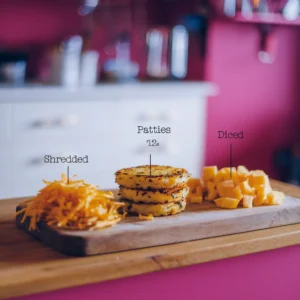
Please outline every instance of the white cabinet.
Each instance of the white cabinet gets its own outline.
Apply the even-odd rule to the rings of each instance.
[[[96,139],[97,135],[108,139],[118,128],[118,124],[113,121],[119,118],[118,100],[114,102],[106,101],[99,102],[89,101],[84,101],[71,103],[73,102],[19,103],[15,103],[13,110],[13,119],[12,126],[15,138],[27,141],[32,139],[45,140],[60,139],[72,141],[81,139],[92,138]]]
[[[0,198],[9,198],[12,194],[13,182],[12,175],[13,173],[12,166],[13,154],[12,156],[13,141],[12,130],[11,126],[12,110],[12,104],[6,104],[0,103]]]
[[[12,196],[13,194],[13,175],[12,160],[13,162],[12,148],[11,144],[6,144],[8,143],[2,144],[1,142],[0,149],[0,199],[3,198],[8,198]]]
[[[62,89],[60,93],[55,89],[52,96],[49,89],[43,98],[42,89],[37,91],[33,88],[31,93],[27,90],[18,92],[14,90],[10,97],[11,103],[0,103],[0,198],[26,196],[33,195],[44,186],[42,180],[53,180],[59,178],[67,169],[67,164],[48,164],[44,162],[44,155],[61,156],[75,155],[82,156],[88,155],[89,164],[69,164],[70,170],[70,175],[76,174],[87,181],[108,189],[116,188],[114,173],[121,168],[149,163],[149,154],[152,154],[152,163],[184,167],[195,176],[199,176],[201,166],[203,166],[206,110],[206,99],[203,86],[197,89],[197,84],[183,85],[179,88],[177,83],[168,89],[164,86],[151,87],[138,85],[136,90],[127,86],[123,91],[119,86],[116,90],[105,87],[105,94],[101,93],[101,89],[89,90],[70,94]],[[171,134],[137,134],[137,126],[158,126],[171,128]],[[146,141],[156,139],[160,145],[156,147],[149,147]],[[186,87],[187,93],[182,92]],[[159,88],[163,87],[160,93]]]
[[[1,145],[11,139],[12,135],[12,121],[11,123],[12,115],[12,104],[2,103],[0,103],[0,145]]]

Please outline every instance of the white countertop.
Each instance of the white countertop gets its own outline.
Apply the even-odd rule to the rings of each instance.
[[[116,99],[128,98],[140,100],[150,97],[152,98],[157,96],[158,100],[165,96],[169,97],[173,95],[188,98],[196,95],[200,97],[214,96],[218,94],[218,89],[214,84],[206,82],[189,82],[185,81],[179,82],[173,81],[175,82],[149,82],[143,83],[139,82],[129,83],[122,83],[100,84],[90,87],[83,87],[69,88],[61,86],[26,85],[17,87],[11,86],[4,86],[0,87],[0,103],[27,102],[41,102],[56,101],[61,102],[93,100],[94,101],[105,100],[108,96],[110,100],[115,98]]]

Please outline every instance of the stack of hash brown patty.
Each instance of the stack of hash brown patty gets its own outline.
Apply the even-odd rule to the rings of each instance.
[[[133,214],[143,215],[164,216],[176,214],[184,210],[186,206],[186,200],[189,190],[187,183],[189,176],[188,172],[182,168],[175,168],[168,166],[151,165],[151,175],[149,165],[135,167],[122,169],[116,172],[116,181],[119,185],[119,189],[120,201],[124,202],[126,211]]]

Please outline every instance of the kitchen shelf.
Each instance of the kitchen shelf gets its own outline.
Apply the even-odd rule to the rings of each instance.
[[[269,24],[280,25],[296,26],[300,26],[300,17],[293,21],[289,21],[284,18],[281,13],[253,13],[252,17],[247,18],[245,17],[239,12],[232,18],[230,19],[236,22],[245,23]]]

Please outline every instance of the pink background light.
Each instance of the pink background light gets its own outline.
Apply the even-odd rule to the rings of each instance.
[[[254,254],[212,262],[176,269],[158,272],[95,284],[52,292],[15,298],[15,300],[50,300],[70,299],[74,300],[89,299],[106,299],[114,300],[121,299],[125,300],[129,299],[133,300],[172,299],[196,299],[217,300],[221,299],[240,300],[265,300],[269,299],[276,300],[298,300],[300,297],[300,287],[299,283],[300,271],[300,263],[299,258],[300,246],[294,246],[281,249]]]
[[[206,153],[206,164],[210,165],[229,166],[229,144],[233,143],[233,165],[243,164],[252,169],[262,169],[275,178],[279,175],[272,165],[274,151],[286,147],[292,146],[300,137],[300,91],[299,87],[300,71],[300,27],[274,27],[274,36],[277,40],[277,46],[274,63],[270,65],[259,61],[257,55],[259,48],[260,37],[258,26],[254,24],[243,24],[215,21],[209,26],[208,53],[206,64],[206,80],[211,81],[219,87],[220,95],[208,101],[208,119]],[[217,130],[238,131],[244,131],[244,140],[221,140],[217,138]]]

